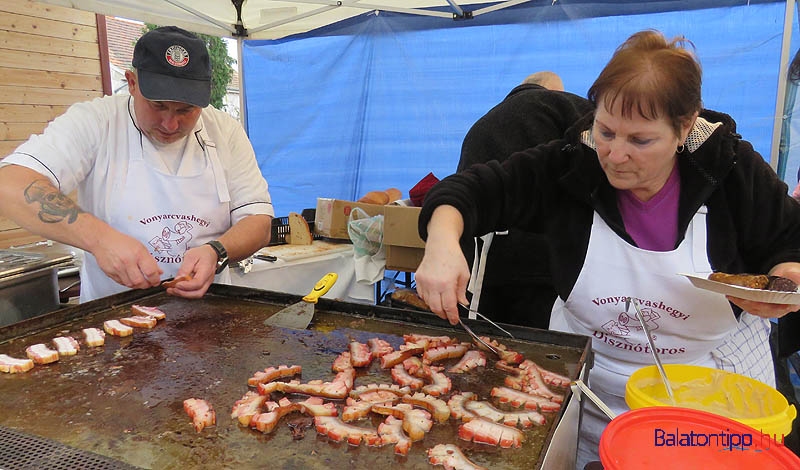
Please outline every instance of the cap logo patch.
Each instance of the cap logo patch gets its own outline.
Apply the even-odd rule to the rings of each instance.
[[[189,61],[189,55],[187,50],[183,47],[179,45],[172,45],[167,49],[165,54],[167,62],[171,65],[177,67],[183,67],[187,65]]]

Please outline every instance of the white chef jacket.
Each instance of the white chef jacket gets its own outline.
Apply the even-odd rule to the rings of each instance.
[[[228,115],[212,107],[204,108],[195,128],[186,138],[185,145],[171,145],[167,148],[155,146],[137,130],[131,97],[127,95],[115,95],[73,105],[62,115],[49,124],[42,135],[33,136],[3,160],[2,164],[17,164],[34,170],[44,175],[65,195],[78,189],[78,203],[81,208],[108,222],[113,216],[112,209],[119,201],[115,200],[115,182],[125,181],[132,155],[140,152],[145,163],[156,171],[181,177],[193,177],[204,170],[207,162],[201,158],[183,158],[206,153],[201,135],[213,142],[223,171],[229,197],[229,226],[245,217],[260,214],[274,216],[267,184],[258,167],[252,147],[240,124]],[[160,152],[181,152],[179,165],[169,168]],[[96,292],[96,297],[109,295],[115,292]],[[130,144],[138,140],[139,146]]]

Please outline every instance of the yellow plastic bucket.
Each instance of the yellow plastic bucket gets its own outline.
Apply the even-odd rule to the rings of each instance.
[[[789,404],[785,397],[775,389],[758,381],[742,375],[700,366],[666,364],[664,367],[673,389],[676,401],[675,406],[670,403],[665,387],[655,366],[644,367],[636,371],[627,381],[625,399],[631,410],[647,407],[672,406],[702,410],[732,419],[771,436],[779,443],[791,432],[792,423],[797,414],[795,407]]]

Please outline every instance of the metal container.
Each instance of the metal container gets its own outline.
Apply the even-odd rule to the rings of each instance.
[[[61,254],[39,253],[15,250],[0,250],[0,326],[11,324],[59,308],[58,279],[57,273],[58,265],[68,262],[72,258],[72,254]]]

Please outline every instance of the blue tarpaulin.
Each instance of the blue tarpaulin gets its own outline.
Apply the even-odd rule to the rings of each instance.
[[[373,11],[308,33],[279,40],[245,40],[243,52],[248,132],[262,171],[269,183],[277,216],[315,206],[317,196],[355,200],[368,191],[397,187],[405,193],[430,171],[442,179],[456,170],[462,140],[470,126],[530,73],[549,69],[562,76],[567,90],[583,96],[619,44],[636,31],[653,28],[669,36],[683,35],[693,42],[704,71],[703,98],[705,107],[730,114],[737,121],[739,132],[768,160],[770,150],[778,80],[785,2],[664,1],[660,2],[547,2],[527,3],[463,21]]]

